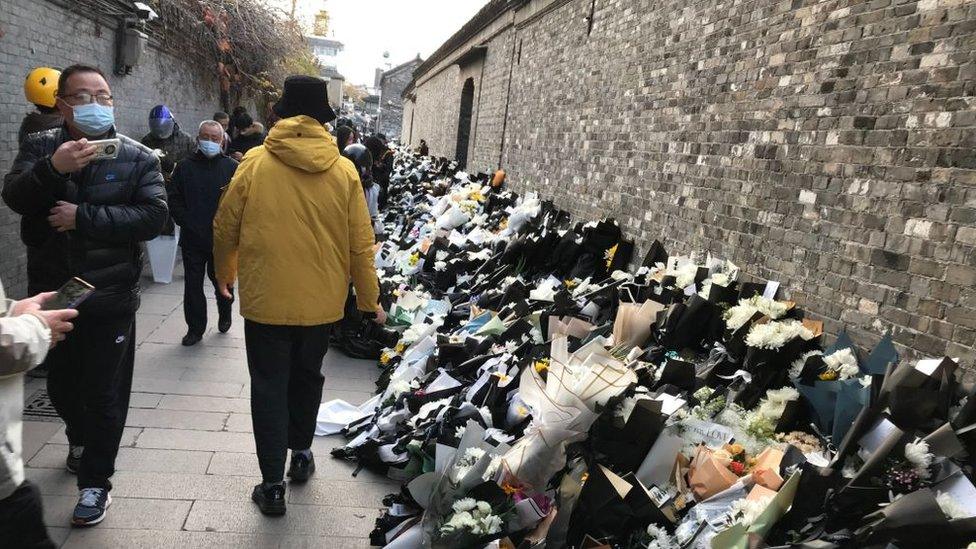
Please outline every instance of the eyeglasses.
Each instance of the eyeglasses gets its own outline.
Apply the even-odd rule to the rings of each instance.
[[[83,92],[73,94],[60,96],[64,101],[70,105],[79,105],[88,104],[96,102],[101,105],[106,106],[111,106],[113,103],[113,96],[109,94],[92,94]]]

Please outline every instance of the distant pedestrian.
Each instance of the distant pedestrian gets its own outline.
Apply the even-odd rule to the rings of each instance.
[[[226,153],[231,141],[231,137],[228,131],[230,124],[230,117],[226,112],[218,111],[213,116],[213,120],[220,124],[224,132],[224,141],[222,145],[222,152]]]
[[[394,166],[394,156],[393,152],[379,136],[374,136],[367,139],[365,143],[372,156],[371,178],[374,184],[378,186],[377,190],[379,197],[378,207],[382,209],[386,207],[390,179]]]
[[[238,128],[242,126],[237,121],[243,116],[247,116],[248,120],[251,118],[244,106],[238,106],[232,111],[231,118],[229,125],[230,127],[229,131],[232,139],[237,137],[238,133]],[[247,127],[246,123],[243,127]]]
[[[340,125],[336,130],[336,139],[337,145],[340,151],[344,151],[348,146],[353,144],[353,131],[351,127],[344,125]]]
[[[425,140],[421,139],[420,144],[418,151],[419,155],[423,157],[429,156],[430,152],[429,153],[429,148]]]
[[[160,151],[161,171],[168,182],[175,167],[179,162],[193,154],[195,147],[193,138],[183,132],[170,109],[165,105],[156,105],[150,112],[148,118],[149,132],[141,139],[141,143],[150,149]]]
[[[181,227],[180,242],[185,275],[184,290],[184,314],[188,330],[182,341],[183,346],[193,346],[201,340],[207,325],[207,305],[203,287],[205,276],[209,278],[214,287],[218,311],[218,330],[224,334],[231,328],[233,298],[227,299],[219,290],[214,271],[213,254],[213,222],[222,191],[230,182],[239,163],[220,152],[225,136],[219,123],[212,120],[200,124],[197,140],[197,151],[177,166],[168,189],[170,212],[176,223]]]
[[[238,117],[235,121],[238,131],[237,136],[233,139],[231,144],[228,148],[228,154],[236,160],[240,161],[247,152],[251,149],[262,144],[265,139],[264,128],[262,124],[253,121],[250,116],[245,113]]]
[[[63,119],[56,107],[56,100],[57,82],[61,71],[47,67],[40,67],[32,70],[27,76],[24,83],[24,93],[28,101],[34,105],[35,109],[23,118],[18,134],[18,144],[22,144],[28,135],[58,127],[63,124]]]
[[[78,315],[76,310],[45,311],[40,307],[53,297],[54,293],[45,293],[16,302],[7,300],[0,283],[0,539],[5,547],[52,548],[57,547],[49,538],[44,521],[41,497],[38,488],[25,479],[22,455],[22,412],[24,400],[24,373],[43,361],[50,347],[62,340],[73,327],[70,320]]]
[[[327,134],[323,125],[336,117],[329,105],[326,81],[308,76],[291,76],[285,82],[283,95],[273,109],[281,118],[268,135],[265,145],[245,157],[220,203],[214,225],[214,253],[219,284],[226,298],[239,273],[241,312],[245,319],[245,338],[251,385],[251,406],[254,436],[263,481],[253,489],[252,499],[264,514],[279,515],[286,511],[284,477],[288,448],[292,450],[288,475],[293,483],[306,482],[315,469],[311,448],[324,379],[321,370],[333,323],[341,319],[350,278],[355,286],[359,309],[381,321],[386,316],[378,306],[378,282],[373,260],[374,237],[361,184],[353,164],[342,157],[334,141]]]
[[[47,386],[52,403],[65,423],[68,442],[67,470],[78,475],[79,500],[73,515],[73,525],[88,526],[102,522],[110,502],[111,478],[128,410],[135,354],[135,318],[140,302],[140,277],[143,266],[141,242],[158,236],[168,216],[163,179],[157,158],[148,148],[116,132],[112,92],[102,72],[93,66],[75,65],[63,70],[58,85],[58,107],[66,123],[64,127],[28,136],[4,181],[2,199],[12,210],[22,215],[21,236],[27,246],[28,284],[30,294],[56,290],[74,276],[93,284],[96,292],[81,305],[74,332],[45,359],[50,371]],[[118,139],[117,158],[96,160],[97,149],[88,139]]]

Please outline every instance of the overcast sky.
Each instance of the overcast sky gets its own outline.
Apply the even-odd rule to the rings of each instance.
[[[338,69],[351,83],[373,85],[375,68],[382,67],[387,62],[393,67],[414,58],[419,52],[425,59],[486,4],[488,0],[298,0],[298,8],[304,20],[311,21],[311,15],[323,7],[329,11],[331,19],[330,35],[346,45],[338,61]],[[272,3],[290,7],[291,0],[268,0]],[[388,60],[384,60],[383,54],[388,51],[390,55]]]

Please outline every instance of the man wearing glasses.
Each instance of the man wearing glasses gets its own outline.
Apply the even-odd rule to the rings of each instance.
[[[10,208],[21,215],[21,235],[28,252],[28,282],[30,294],[56,290],[73,277],[79,277],[95,287],[95,293],[77,307],[79,312],[73,333],[48,355],[48,392],[65,425],[70,447],[66,462],[67,471],[77,474],[80,497],[72,518],[75,526],[90,526],[101,522],[110,503],[111,478],[128,408],[135,352],[135,313],[139,306],[139,281],[143,262],[140,242],[159,236],[168,214],[160,163],[150,149],[115,131],[112,93],[102,71],[94,67],[76,64],[64,70],[59,77],[56,106],[66,122],[62,127],[31,135],[21,147],[11,171],[4,178],[2,198]],[[118,139],[118,155],[114,158],[98,158],[98,148],[89,140]]]

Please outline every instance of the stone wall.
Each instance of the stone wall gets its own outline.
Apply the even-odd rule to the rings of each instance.
[[[383,73],[378,76],[379,86],[381,91],[380,100],[380,113],[378,123],[378,131],[385,134],[391,140],[400,138],[402,129],[403,117],[403,94],[412,79],[414,69],[422,62],[419,57]]]
[[[24,99],[23,80],[30,69],[37,66],[65,67],[77,62],[97,65],[106,72],[116,100],[115,108],[119,131],[139,140],[146,132],[148,111],[156,104],[164,103],[170,106],[188,133],[195,136],[197,124],[219,110],[219,96],[214,77],[153,48],[147,48],[140,63],[129,76],[119,77],[111,74],[114,64],[114,27],[105,20],[100,24],[43,0],[1,0],[0,5],[0,57],[0,175],[8,171],[17,152],[17,133],[22,117],[33,108]],[[0,203],[0,277],[11,296],[21,297],[26,290],[26,254],[19,238],[19,217]]]
[[[872,344],[882,331],[891,330],[901,349],[917,354],[958,356],[972,366],[976,355],[976,74],[976,3],[959,0],[666,0],[532,0],[497,16],[495,24],[471,34],[470,40],[417,75],[413,142],[426,138],[434,154],[452,154],[460,86],[450,60],[475,44],[488,45],[472,170],[493,169],[501,161],[516,189],[538,191],[583,220],[615,216],[643,249],[657,237],[675,254],[707,249],[739,264],[748,277],[781,280],[784,294],[824,321],[832,334],[846,326],[861,344]]]

